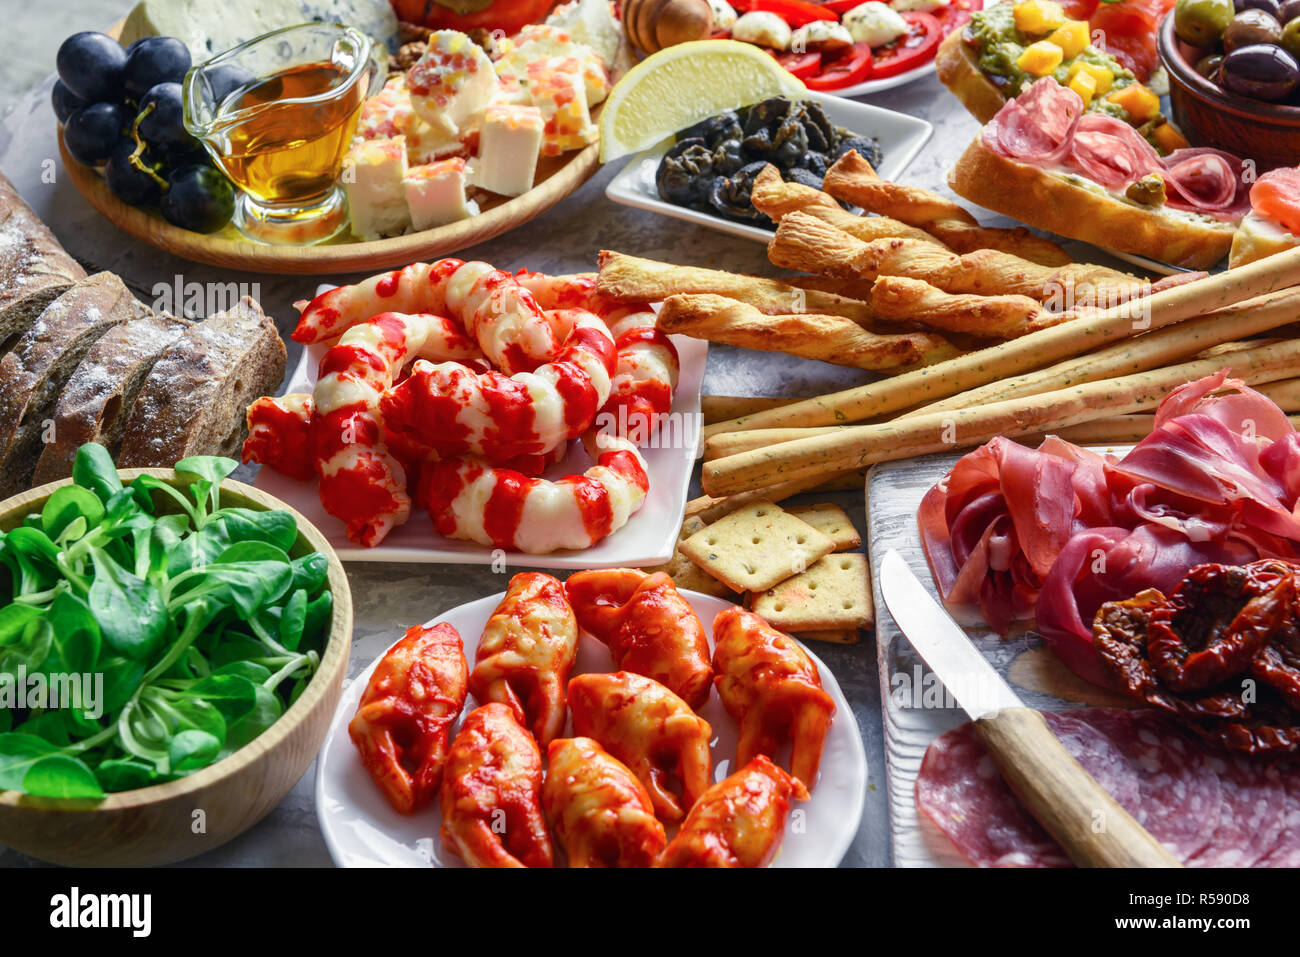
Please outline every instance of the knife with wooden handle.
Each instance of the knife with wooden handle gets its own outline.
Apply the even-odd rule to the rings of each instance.
[[[884,603],[909,642],[971,719],[1006,781],[1028,812],[1056,839],[1075,864],[1086,867],[1181,867],[1180,863],[1099,785],[1063,746],[1037,711],[1028,709],[911,571],[900,554],[892,550],[883,557],[878,571]]]

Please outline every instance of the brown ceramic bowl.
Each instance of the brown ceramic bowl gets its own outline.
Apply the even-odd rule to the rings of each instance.
[[[299,533],[292,557],[318,551],[329,558],[328,584],[334,597],[333,619],[318,671],[296,702],[265,732],[223,760],[179,780],[136,790],[113,793],[98,801],[47,799],[0,791],[0,842],[35,858],[62,865],[116,867],[167,864],[203,853],[238,836],[270,812],[304,774],[323,742],[339,700],[349,658],[352,618],[350,591],[343,566],[321,533],[296,511]],[[0,502],[0,530],[20,525],[25,515],[39,511],[53,491],[71,481],[63,479]],[[291,508],[279,500],[245,484],[228,479],[221,485],[221,504],[260,510]],[[121,470],[125,482],[144,472],[182,488],[190,483],[169,469]],[[160,512],[176,509],[171,498],[157,498]]]
[[[1158,47],[1161,60],[1169,75],[1172,118],[1193,146],[1207,146],[1222,149],[1255,163],[1258,171],[1300,164],[1300,107],[1246,98],[1227,92],[1196,72],[1194,65],[1206,52],[1180,41],[1174,31],[1174,15],[1171,11],[1159,28]]]

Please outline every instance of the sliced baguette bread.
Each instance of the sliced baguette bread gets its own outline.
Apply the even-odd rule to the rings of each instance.
[[[1208,269],[1229,253],[1237,224],[1165,207],[1140,206],[1097,186],[1078,185],[1082,178],[1053,172],[995,154],[985,145],[982,136],[977,136],[948,175],[948,183],[957,194],[983,207],[1062,236],[1196,270]]]
[[[49,429],[58,400],[68,380],[93,345],[112,327],[148,313],[147,307],[138,302],[116,275],[104,271],[79,282],[48,305],[0,362],[0,499],[30,487],[30,481]]]
[[[0,353],[5,352],[52,301],[67,291],[72,284],[87,277],[85,271],[64,250],[50,230],[21,198],[11,183],[0,173]]]
[[[251,299],[245,298],[234,308],[194,324],[169,346],[152,368],[133,405],[124,431],[118,463],[120,467],[169,467],[190,455],[224,455],[236,457],[247,433],[246,409],[257,397],[274,394],[284,375],[287,351],[273,323]]]
[[[980,70],[978,57],[973,48],[962,40],[965,29],[954,31],[946,37],[937,50],[935,58],[936,71],[939,79],[981,123],[988,123],[1006,101],[1005,92]]]
[[[1300,237],[1287,231],[1280,223],[1253,211],[1245,216],[1239,226],[1232,243],[1229,260],[1229,268],[1234,268],[1300,245]]]
[[[105,446],[116,460],[129,413],[146,378],[163,352],[193,324],[189,321],[165,315],[151,314],[124,322],[112,328],[94,344],[68,380],[53,414],[53,440],[44,446],[32,478],[33,486],[70,477],[77,450],[83,444],[93,441]]]

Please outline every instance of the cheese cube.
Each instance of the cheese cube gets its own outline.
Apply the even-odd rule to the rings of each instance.
[[[466,161],[462,158],[454,158],[411,168],[404,178],[405,198],[415,230],[421,230],[462,220],[478,214],[479,210],[477,204],[466,199]]]
[[[580,62],[573,58],[553,59],[529,63],[528,72],[530,91],[545,123],[542,153],[547,156],[556,156],[568,151],[580,149],[595,142],[598,135],[598,128],[592,124]]]
[[[540,61],[572,58],[579,61],[587,91],[588,107],[597,105],[607,97],[610,86],[609,74],[603,57],[590,47],[574,40],[572,36],[557,27],[544,24],[534,24],[525,27],[515,39],[517,46],[512,52],[496,60],[495,67],[503,82],[526,81],[530,64]]]
[[[425,55],[409,68],[406,75],[413,107],[417,115],[432,127],[449,135],[462,136],[497,94],[498,78],[491,61],[480,47],[464,34],[456,31],[435,31],[430,37]]]
[[[354,141],[378,139],[389,139],[406,133],[414,115],[404,75],[399,73],[389,77],[381,91],[366,101],[362,106]]]
[[[543,144],[545,123],[538,107],[495,104],[487,108],[481,132],[479,156],[470,166],[470,182],[488,191],[506,196],[519,196],[532,188],[539,154]]]
[[[425,164],[465,152],[465,144],[461,136],[446,133],[445,129],[432,126],[414,115],[405,135],[409,163],[414,166]]]
[[[612,5],[608,0],[578,0],[578,2],[557,7],[547,19],[547,25],[554,25],[570,33],[577,41],[593,48],[603,60],[606,67],[612,67],[618,59],[620,50],[625,41],[622,27],[613,14]],[[718,29],[725,29],[731,24],[718,24]]]
[[[345,158],[340,178],[348,200],[351,217],[351,231],[358,239],[369,240],[402,233],[412,224],[403,182],[408,170],[405,137],[398,136],[387,140],[365,140],[353,147]]]

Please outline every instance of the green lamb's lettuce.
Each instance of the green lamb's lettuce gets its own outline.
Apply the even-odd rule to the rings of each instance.
[[[124,485],[105,448],[89,443],[78,451],[71,484],[58,490],[18,527],[0,535],[0,788],[44,797],[89,799],[172,780],[208,766],[251,741],[277,721],[317,670],[333,611],[324,555],[289,556],[299,530],[291,513],[220,506],[220,484],[237,465],[224,457],[194,457],[177,462],[176,471],[193,479],[185,492],[148,475]],[[28,694],[33,685],[68,687],[79,681],[85,697],[68,702]],[[156,495],[176,506],[171,514],[154,514]]]

